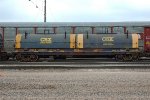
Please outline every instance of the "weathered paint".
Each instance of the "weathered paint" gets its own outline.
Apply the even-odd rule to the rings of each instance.
[[[22,33],[21,44],[21,48],[27,49],[31,48],[29,49],[49,49],[51,48],[56,49],[60,49],[64,48],[69,49],[70,47],[70,34],[66,34],[66,37],[65,34],[29,34],[25,37],[27,38],[23,38],[26,36],[23,34]]]
[[[0,33],[0,51],[2,48],[2,35]]]
[[[76,38],[76,34],[70,34],[70,48],[75,48],[75,43],[76,39],[74,38]]]
[[[72,26],[72,33],[70,34],[75,34],[76,27]]]
[[[144,51],[150,52],[150,27],[145,27],[144,30],[144,37],[143,35],[144,41]]]
[[[83,34],[78,34],[77,37],[77,48],[83,48]]]
[[[18,27],[15,28],[16,34],[17,36],[18,33]]]
[[[5,27],[2,27],[2,50],[4,50],[4,41],[5,33],[4,35],[5,31]]]
[[[103,48],[109,48],[114,49],[118,49],[122,48],[120,49],[132,48],[132,35],[130,34],[128,35],[128,39],[126,35],[127,34],[89,34],[88,37],[89,37],[88,39],[86,34],[84,34],[84,48],[98,48],[96,49]]]
[[[21,36],[23,36],[21,34],[17,34],[16,37],[16,41],[15,48],[17,49],[21,48],[21,42],[20,44],[21,40]]]
[[[132,48],[138,48],[138,34],[132,34]]]
[[[34,27],[34,34],[38,33],[37,32],[37,27]]]

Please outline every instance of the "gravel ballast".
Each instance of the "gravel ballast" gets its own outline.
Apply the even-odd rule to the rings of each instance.
[[[0,70],[0,100],[149,100],[150,98],[150,69],[39,69],[33,70],[35,69],[21,70],[12,70],[6,69],[8,70]]]

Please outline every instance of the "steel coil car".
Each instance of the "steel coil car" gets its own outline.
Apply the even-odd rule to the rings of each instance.
[[[47,57],[51,56],[56,57],[67,57],[67,56],[71,57],[78,56],[78,57],[83,56],[99,56],[97,57],[106,56],[112,56],[116,58],[116,59],[127,60],[132,60],[139,57],[137,57],[137,56],[139,52],[139,38],[138,34],[19,34],[16,36],[16,40],[15,47],[16,51],[15,56],[16,54],[16,59],[20,61],[35,61],[39,59],[37,58],[43,57]]]

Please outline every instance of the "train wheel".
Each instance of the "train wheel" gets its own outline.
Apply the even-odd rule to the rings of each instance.
[[[7,56],[0,56],[0,61],[5,61],[9,60],[9,57]]]
[[[30,56],[28,55],[22,55],[21,58],[21,62],[29,62],[30,60]]]
[[[29,62],[30,61],[29,57],[30,59],[29,55],[27,55],[17,54],[15,58],[16,58],[17,61],[24,62]]]
[[[116,55],[116,57],[115,57],[117,61],[132,61],[133,58],[132,55]]]
[[[32,62],[36,62],[38,60],[38,56],[34,54],[32,55],[30,55],[30,61]]]
[[[132,61],[133,58],[132,55],[124,55],[123,57],[123,61]]]
[[[21,54],[17,54],[15,57],[16,60],[19,61],[21,60]]]
[[[116,55],[115,57],[116,61],[123,61],[123,55]]]
[[[3,53],[0,55],[0,59],[1,61],[5,61],[9,60],[9,58],[7,54],[8,53]]]
[[[138,61],[140,57],[139,58],[139,54],[133,54],[132,60],[134,61]]]

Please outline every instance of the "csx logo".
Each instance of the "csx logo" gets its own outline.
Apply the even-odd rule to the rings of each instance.
[[[48,44],[52,43],[52,42],[51,38],[41,38],[40,41],[41,44]]]
[[[103,36],[102,41],[114,41],[114,37],[104,37]]]

